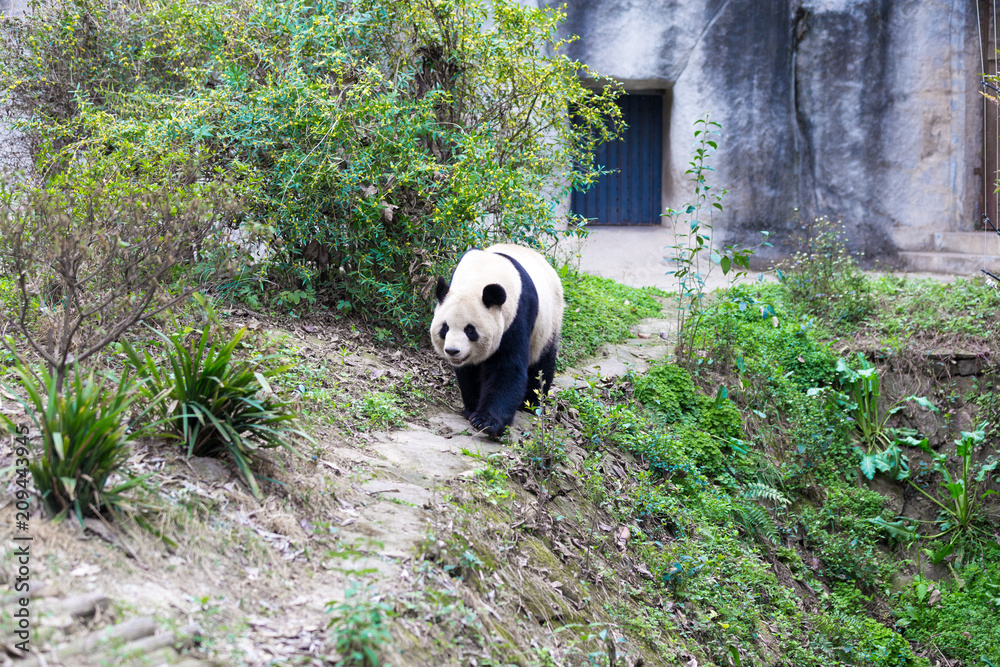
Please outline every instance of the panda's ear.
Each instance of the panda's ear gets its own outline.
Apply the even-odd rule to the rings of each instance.
[[[438,303],[442,303],[447,294],[449,290],[449,285],[444,278],[439,276],[438,279],[435,291],[435,295]]]
[[[483,299],[484,305],[488,308],[495,306],[502,306],[506,301],[507,296],[503,287],[498,284],[489,284],[484,287],[483,292]]]

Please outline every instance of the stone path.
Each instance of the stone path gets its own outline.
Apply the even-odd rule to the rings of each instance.
[[[360,540],[368,539],[384,559],[394,558],[407,559],[427,536],[436,503],[442,502],[441,493],[447,481],[460,477],[482,467],[480,457],[502,450],[502,445],[483,436],[473,435],[473,429],[461,415],[453,412],[441,412],[429,415],[430,428],[413,426],[393,432],[376,434],[368,451],[347,451],[346,458],[370,464],[375,472],[374,478],[360,485],[372,498],[372,503],[358,510],[358,520],[343,528],[343,533]],[[569,369],[554,380],[557,390],[586,386],[588,377],[618,377],[631,371],[642,372],[654,361],[667,357],[673,350],[675,320],[658,318],[644,320],[631,329],[636,337],[621,344],[605,346],[597,356]],[[519,412],[515,419],[515,427],[525,424],[530,417]]]

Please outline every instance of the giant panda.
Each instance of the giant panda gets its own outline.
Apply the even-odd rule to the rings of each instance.
[[[436,304],[430,331],[434,348],[454,369],[464,405],[463,414],[474,427],[494,437],[499,437],[512,422],[518,407],[536,404],[539,393],[547,393],[553,380],[564,308],[562,284],[557,274],[542,255],[531,249],[511,244],[497,244],[483,250],[473,249],[465,253],[455,269],[450,284],[439,276],[436,288]]]

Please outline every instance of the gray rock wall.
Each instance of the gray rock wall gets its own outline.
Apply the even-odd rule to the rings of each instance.
[[[4,109],[0,106],[0,169],[11,168],[19,166],[16,148],[16,135],[5,125],[6,117]],[[0,13],[9,16],[16,16],[21,15],[27,10],[28,0],[0,0]]]
[[[716,226],[726,230],[727,241],[756,242],[759,230],[771,230],[779,247],[793,235],[792,210],[798,207],[805,218],[817,215],[842,216],[849,229],[851,249],[890,258],[901,235],[930,231],[973,230],[982,204],[982,182],[976,170],[981,166],[982,102],[978,94],[980,59],[975,0],[924,2],[900,0],[570,0],[565,32],[581,36],[569,53],[598,71],[624,82],[627,89],[672,89],[666,157],[667,205],[676,207],[691,198],[684,171],[691,154],[694,121],[708,113],[723,126],[719,151],[712,160],[715,184],[731,191]]]

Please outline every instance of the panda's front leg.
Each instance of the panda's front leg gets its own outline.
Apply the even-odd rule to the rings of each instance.
[[[481,392],[480,365],[468,365],[454,368],[463,403],[463,407],[462,416],[468,419],[479,407]]]
[[[493,357],[482,364],[480,376],[480,398],[476,411],[467,417],[472,425],[493,437],[500,437],[513,421],[515,413],[523,401],[528,381],[527,370],[527,360],[505,358],[501,356],[500,360]]]

